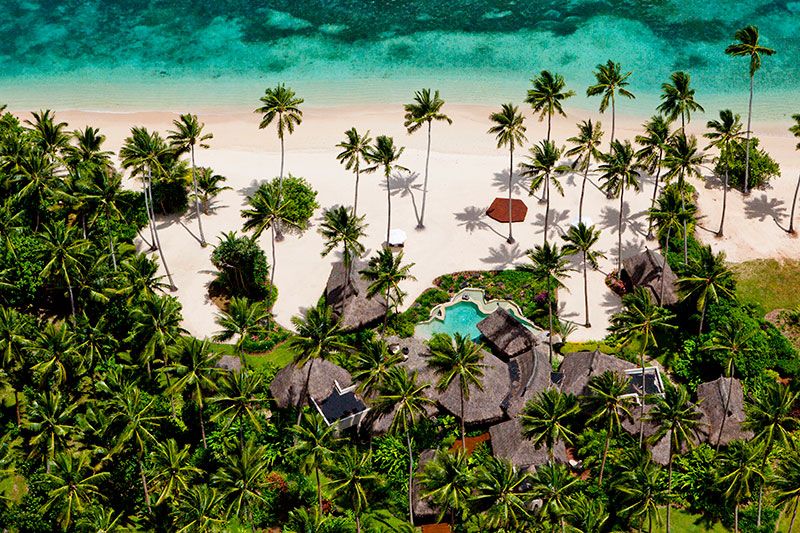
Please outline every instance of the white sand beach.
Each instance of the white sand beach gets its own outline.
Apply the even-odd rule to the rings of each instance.
[[[513,194],[529,206],[527,220],[513,227],[517,245],[506,245],[507,226],[487,218],[484,211],[495,197],[507,195],[508,151],[496,148],[494,138],[488,134],[490,107],[447,105],[444,110],[454,119],[454,125],[434,124],[425,231],[416,231],[416,211],[421,205],[426,136],[423,131],[409,136],[402,126],[402,107],[304,108],[304,121],[286,141],[286,170],[307,179],[319,192],[318,201],[322,208],[352,203],[354,178],[334,159],[344,131],[353,126],[372,133],[393,135],[397,144],[408,147],[399,162],[413,171],[393,178],[393,226],[409,233],[404,257],[415,264],[412,271],[417,280],[406,284],[408,305],[438,276],[453,271],[506,268],[527,262],[524,251],[542,242],[544,205],[529,195],[523,182],[515,178]],[[773,180],[772,187],[745,197],[733,190],[729,194],[725,238],[715,239],[723,193],[716,179],[697,184],[703,228],[698,235],[735,262],[764,257],[797,258],[800,254],[797,240],[784,232],[800,164],[787,123],[754,124],[754,132],[780,164],[784,176]],[[258,130],[259,116],[244,110],[197,112],[214,138],[209,149],[197,153],[197,162],[227,177],[232,190],[222,194],[203,223],[207,239],[214,244],[222,231],[241,230],[240,213],[247,196],[261,180],[276,176],[279,168],[279,144],[273,129]],[[212,278],[211,247],[201,248],[194,236],[197,222],[188,213],[186,217],[159,220],[161,241],[178,290],[174,293],[183,305],[184,327],[196,336],[210,336],[216,329],[214,318],[217,309],[207,296],[207,285]],[[317,232],[319,213],[304,236],[289,236],[278,245],[275,279],[280,294],[275,309],[279,323],[288,326],[292,317],[317,300],[325,286],[333,256],[321,258],[322,238]],[[599,247],[607,256],[598,271],[589,273],[591,328],[579,327],[570,337],[571,341],[603,338],[611,314],[619,309],[619,298],[605,287],[603,278],[616,265],[618,200],[609,200],[592,185],[587,187],[586,213],[603,231]],[[108,136],[108,149],[118,150],[131,126],[140,125],[165,131],[177,113],[97,113],[65,111],[57,115],[75,129],[91,123]],[[386,228],[386,193],[381,176],[375,174],[362,177],[358,209],[368,222],[367,250],[374,252],[384,240]],[[623,227],[623,256],[657,244],[645,239],[653,181],[644,178],[640,194],[626,194],[626,221]],[[577,216],[581,175],[565,176],[565,197],[554,195],[551,213],[551,239],[560,235]],[[582,276],[578,270],[566,282],[568,291],[561,291],[561,318],[584,323]],[[575,123],[585,118],[601,119],[608,136],[611,116],[578,111],[554,119],[553,137],[559,145],[575,133]],[[617,117],[617,137],[631,138],[640,131],[641,118]],[[528,140],[536,143],[545,136],[546,126],[527,114]],[[699,134],[710,114],[696,116],[688,131]],[[260,244],[270,253],[266,234]],[[525,154],[515,154],[515,163]]]

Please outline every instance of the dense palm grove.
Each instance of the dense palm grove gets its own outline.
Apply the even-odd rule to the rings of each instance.
[[[436,382],[426,383],[404,369],[385,341],[389,334],[405,335],[401,283],[414,273],[401,254],[383,248],[354,273],[356,263],[364,254],[365,220],[357,212],[360,173],[398,171],[403,150],[391,137],[347,130],[338,160],[356,177],[353,206],[326,210],[319,230],[326,241],[323,257],[339,249],[348,274],[367,278],[370,296],[384,297],[392,312],[377,327],[346,334],[324,299],[293,320],[292,335],[272,321],[271,307],[278,295],[272,284],[281,239],[306,229],[317,205],[316,194],[306,181],[283,171],[249,197],[241,233],[220,235],[211,258],[219,273],[210,290],[224,300],[215,341],[233,341],[232,348],[189,336],[181,327],[181,312],[158,233],[157,216],[191,209],[197,221],[197,246],[208,244],[201,223],[225,179],[196,164],[196,152],[212,139],[194,115],[182,115],[166,135],[134,127],[118,155],[138,190],[123,188],[123,177],[98,130],[71,131],[50,112],[35,113],[23,123],[7,112],[0,120],[0,349],[2,355],[0,427],[0,526],[16,531],[212,531],[280,527],[297,532],[413,531],[412,481],[456,531],[617,531],[670,526],[675,507],[737,530],[773,531],[778,517],[794,524],[800,501],[800,452],[797,448],[799,359],[795,348],[755,309],[737,302],[735,281],[722,256],[695,240],[696,196],[692,184],[710,158],[684,128],[701,108],[686,73],[676,72],[664,86],[663,104],[634,142],[615,138],[616,97],[634,98],[619,63],[599,64],[596,83],[587,90],[613,112],[607,153],[601,123],[582,122],[564,150],[550,138],[551,122],[571,95],[562,76],[543,71],[525,99],[547,122],[547,137],[534,145],[519,170],[550,209],[550,194],[562,192],[561,177],[574,171],[586,181],[595,173],[609,199],[620,204],[618,250],[597,250],[599,230],[580,221],[556,242],[548,237],[528,253],[530,264],[520,269],[546,294],[542,311],[530,317],[551,333],[569,331],[558,315],[557,290],[568,273],[569,255],[579,256],[583,277],[606,254],[618,264],[607,283],[614,288],[621,261],[624,194],[639,190],[643,174],[655,178],[648,229],[677,275],[682,300],[670,309],[660,307],[646,289],[627,293],[604,344],[639,365],[657,359],[667,370],[665,394],[635,402],[621,377],[609,371],[593,378],[584,397],[547,389],[527,404],[520,416],[525,437],[547,450],[551,461],[528,473],[493,455],[485,444],[468,452],[465,437],[483,432],[463,424],[463,401],[483,384],[482,350],[472,339],[439,335],[428,341]],[[310,371],[316,361],[330,360],[351,372],[374,415],[391,414],[388,434],[378,436],[330,425],[311,407],[278,409],[268,390],[277,367],[253,364],[244,354],[264,351],[287,338],[296,364]],[[724,189],[757,187],[779,170],[734,112],[724,110],[708,122],[705,136]],[[696,385],[724,374],[744,382],[746,422],[753,439],[700,445]],[[281,144],[302,122],[301,99],[281,84],[262,97],[262,128],[275,126]],[[427,131],[429,158],[432,123],[449,122],[440,93],[423,90],[404,108],[407,131]],[[515,168],[514,151],[527,143],[524,117],[512,103],[490,117],[498,146],[509,149],[510,177]],[[430,415],[426,388],[445,389],[458,386],[462,416]],[[757,29],[746,28],[728,53],[750,57],[751,80],[769,50],[758,45]],[[622,430],[645,402],[653,406],[646,418],[659,429],[649,438]],[[580,476],[552,458],[556,443],[567,443],[584,465]],[[652,461],[647,446],[667,437],[670,457],[665,468]],[[241,369],[219,366],[223,352],[241,357]],[[269,262],[256,240],[268,231],[272,245]],[[416,471],[420,451],[437,449],[434,459]],[[563,344],[550,342],[547,353],[554,362]],[[387,187],[387,242],[391,220],[391,190]],[[587,288],[584,325],[590,324]],[[156,251],[166,276],[157,275]],[[135,251],[137,237],[150,250]],[[791,132],[800,137],[800,114]],[[424,228],[425,196],[418,226]]]

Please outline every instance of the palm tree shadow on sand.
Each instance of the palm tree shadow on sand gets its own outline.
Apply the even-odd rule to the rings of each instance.
[[[647,232],[647,211],[645,210],[632,214],[630,208],[630,204],[624,201],[623,206],[622,233],[625,233],[630,231],[642,236],[646,236]],[[619,209],[615,206],[604,206],[601,211],[600,220],[597,222],[601,229],[609,229],[612,233],[616,233],[619,227]]]
[[[745,202],[745,214],[748,219],[756,219],[762,222],[771,217],[778,227],[782,227],[780,222],[786,214],[785,202],[774,198],[768,198],[766,194],[762,193],[759,197],[753,197]]]
[[[475,206],[466,206],[463,211],[455,213],[454,214],[459,226],[464,227],[468,233],[473,233],[477,230],[488,230],[493,232],[500,237],[506,238],[507,236],[500,232],[487,222],[486,208]]]
[[[550,208],[548,228],[549,232],[548,239],[561,236],[566,234],[565,226],[568,225],[569,218],[571,211],[570,209],[559,210]],[[535,220],[531,223],[536,229],[536,234],[541,235],[544,231],[544,212],[536,214]]]
[[[527,184],[528,179],[516,173],[512,174],[511,187],[511,191],[512,195],[530,196],[530,190]],[[492,184],[496,188],[501,192],[508,195],[509,185],[508,172],[502,171],[494,174]]]
[[[254,179],[246,186],[235,190],[237,193],[246,198],[248,198],[254,194],[255,192],[266,180],[258,180]]]
[[[524,251],[520,249],[519,244],[508,245],[506,242],[495,248],[490,247],[488,256],[480,259],[483,262],[489,264],[505,267],[513,266],[517,262],[525,256]]]
[[[415,219],[419,224],[420,216],[414,192],[422,192],[422,185],[415,182],[419,179],[419,173],[415,172],[397,172],[389,177],[389,184],[392,196],[402,198],[410,197],[414,211]],[[386,181],[382,186],[386,187]]]
[[[622,301],[620,297],[609,289],[605,289],[603,296],[600,306],[605,309],[608,314],[614,314],[620,312],[622,309]]]

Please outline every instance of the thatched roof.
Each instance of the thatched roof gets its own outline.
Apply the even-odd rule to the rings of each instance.
[[[343,388],[352,385],[352,377],[347,371],[331,362],[324,360],[315,360],[308,363],[301,368],[293,364],[287,365],[276,374],[270,386],[270,392],[279,407],[284,408],[297,405],[305,389],[310,364],[311,366],[311,373],[308,379],[308,395],[319,401],[324,400],[335,390],[335,381]]]
[[[702,438],[714,446],[720,436],[720,429],[722,426],[721,444],[726,445],[734,439],[751,439],[754,433],[742,429],[742,423],[745,419],[742,383],[737,378],[725,378],[721,377],[713,381],[700,384],[697,389],[697,395],[702,416],[700,423],[700,430]],[[729,389],[730,391],[730,400],[726,414],[725,409]],[[725,420],[723,427],[721,422]]]
[[[423,489],[419,482],[419,475],[424,471],[425,467],[436,456],[436,450],[429,449],[421,452],[419,458],[418,465],[414,475],[412,486],[412,506],[416,523],[436,520],[440,514],[440,510],[433,505],[428,498],[422,498]]]
[[[535,340],[532,333],[507,311],[499,308],[477,324],[477,328],[499,358],[506,360],[512,358],[532,349],[535,344]]]
[[[472,384],[469,389],[469,397],[465,399],[464,421],[467,425],[490,424],[506,418],[502,407],[510,388],[511,384],[508,366],[502,361],[490,353],[483,351],[483,367],[482,390]],[[460,383],[457,377],[439,397],[439,403],[443,409],[457,417],[461,415],[460,390]]]
[[[642,286],[648,288],[656,303],[663,306],[675,305],[678,301],[677,286],[678,279],[663,256],[651,250],[646,250],[623,260],[623,270],[620,274],[624,283],[630,288]],[[663,302],[661,301],[662,287],[662,276],[663,278]]]
[[[377,323],[385,316],[387,309],[385,298],[381,295],[376,295],[371,298],[367,297],[369,282],[358,273],[368,265],[362,261],[355,261],[351,268],[350,284],[346,284],[347,272],[343,262],[337,262],[333,264],[325,291],[326,302],[331,306],[334,312],[341,320],[341,326],[344,331],[351,331]]]
[[[551,379],[552,369],[547,351],[538,346],[510,360],[508,366],[511,383],[509,393],[504,403],[504,408],[508,416],[513,418],[521,411],[525,404],[537,394],[552,385]]]
[[[222,368],[229,371],[237,371],[241,369],[241,360],[238,356],[228,355],[223,355],[216,364],[216,367]]]
[[[562,392],[578,395],[588,394],[588,384],[591,378],[602,374],[607,371],[613,371],[627,378],[625,371],[636,368],[636,365],[613,356],[607,355],[597,350],[593,352],[586,351],[567,354],[561,364],[559,369],[561,388]]]
[[[545,446],[535,447],[533,442],[523,436],[521,423],[518,417],[495,425],[489,429],[493,454],[496,457],[508,460],[520,469],[534,468],[548,462],[548,452]],[[566,450],[563,442],[558,442],[554,447],[555,460],[563,463],[567,462]]]

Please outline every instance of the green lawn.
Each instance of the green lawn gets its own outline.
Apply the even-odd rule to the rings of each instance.
[[[759,304],[767,314],[773,310],[783,308],[792,308],[800,305],[800,293],[797,289],[800,285],[800,261],[794,260],[779,261],[772,259],[759,259],[731,265],[737,280],[737,294],[740,302]]]
[[[288,342],[284,342],[277,345],[270,351],[263,354],[247,354],[245,357],[248,364],[255,368],[270,364],[274,365],[280,369],[291,363],[297,353],[289,346]]]
[[[573,353],[583,351],[591,351],[598,350],[602,353],[612,355],[618,353],[621,349],[617,346],[613,347],[608,345],[602,341],[590,341],[586,342],[567,342],[562,346],[561,353]]]
[[[706,523],[701,521],[700,515],[694,515],[679,509],[673,509],[671,514],[672,518],[672,531],[683,533],[700,533],[709,532],[722,533],[730,531],[719,523],[714,523],[709,528]],[[660,513],[662,524],[658,526],[654,524],[653,531],[659,533],[666,531],[665,523],[666,517],[666,509],[662,509]]]

